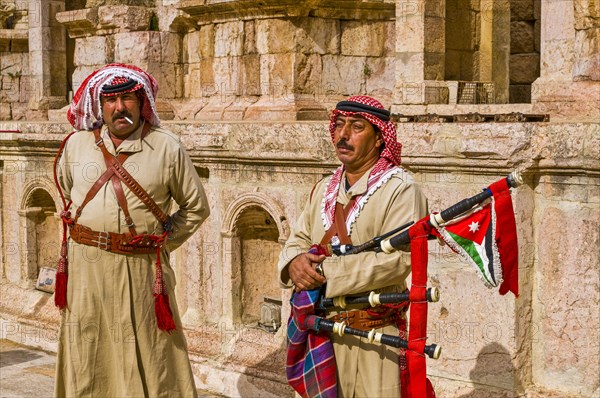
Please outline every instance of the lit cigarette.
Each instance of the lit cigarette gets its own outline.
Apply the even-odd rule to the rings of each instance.
[[[124,119],[131,124],[133,124],[133,121],[129,118],[125,116]]]

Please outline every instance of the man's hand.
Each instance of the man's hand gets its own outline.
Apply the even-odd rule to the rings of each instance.
[[[304,253],[294,258],[289,265],[288,268],[290,278],[296,287],[296,291],[307,290],[311,290],[322,286],[326,281],[325,277],[318,274],[315,270],[316,265],[324,261],[326,257],[325,255],[320,255],[308,253]]]

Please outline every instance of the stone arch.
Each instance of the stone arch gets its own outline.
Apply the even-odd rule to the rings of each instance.
[[[289,227],[286,219],[284,210],[270,198],[263,194],[257,192],[253,193],[241,195],[230,204],[225,212],[225,215],[223,223],[222,233],[227,234],[233,232],[236,226],[237,221],[243,210],[249,207],[256,206],[261,207],[273,217],[279,233],[279,240],[284,243],[289,235]]]
[[[288,226],[282,209],[268,197],[259,193],[252,193],[240,196],[229,205],[225,213],[222,232],[223,242],[223,279],[225,296],[224,315],[230,322],[248,324],[258,322],[260,315],[260,307],[266,298],[270,301],[281,302],[281,289],[278,284],[276,276],[276,270],[277,262],[282,245],[289,234]],[[227,297],[227,291],[232,293]]]
[[[19,210],[19,238],[21,250],[20,273],[22,283],[29,285],[36,280],[41,268],[55,268],[60,248],[60,241],[61,225],[57,210],[59,208],[50,182],[38,180],[24,187]]]

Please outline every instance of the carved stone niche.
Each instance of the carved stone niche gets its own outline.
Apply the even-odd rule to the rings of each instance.
[[[24,201],[19,212],[19,245],[22,249],[22,255],[20,265],[20,282],[23,286],[32,287],[32,283],[37,280],[39,271],[43,267],[55,268],[57,256],[60,249],[60,223],[56,211],[55,199],[47,192],[48,184],[39,185],[33,184],[25,189]]]
[[[180,0],[174,4],[179,9],[187,13],[200,24],[220,22],[232,20],[249,20],[268,17],[274,18],[279,17],[286,17],[309,16],[324,18],[366,20],[380,20],[393,19],[395,15],[395,4],[374,0],[333,0],[264,0],[259,2],[247,0],[227,0],[215,2],[200,0]]]

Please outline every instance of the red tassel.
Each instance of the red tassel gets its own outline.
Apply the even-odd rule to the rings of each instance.
[[[67,292],[68,274],[61,272],[56,273],[56,280],[54,297],[55,305],[61,310],[65,309],[67,305]]]
[[[409,389],[410,378],[409,374],[408,369],[404,369],[400,371],[401,387],[401,398],[409,398],[410,396],[410,387]]]
[[[169,299],[168,294],[155,294],[155,311],[158,328],[165,331],[170,332],[176,330],[176,326],[172,316],[172,313],[170,309]]]
[[[61,246],[61,250],[60,257],[57,268],[55,288],[55,304],[61,311],[67,307],[67,295],[68,273],[68,249],[66,239],[67,238],[63,237],[63,241]]]

